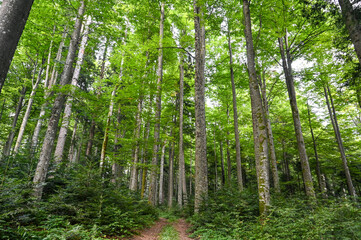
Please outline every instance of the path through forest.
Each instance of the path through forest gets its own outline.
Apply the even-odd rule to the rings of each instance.
[[[187,236],[189,235],[187,231],[190,226],[184,219],[179,219],[173,222],[169,222],[168,220],[164,218],[160,218],[154,225],[149,228],[142,230],[138,236],[134,236],[131,240],[160,240],[160,235],[162,231],[162,230],[165,226],[170,225],[174,227],[174,228],[178,233],[178,239],[183,240],[190,240],[192,239]]]

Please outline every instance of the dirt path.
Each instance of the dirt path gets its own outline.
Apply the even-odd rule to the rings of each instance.
[[[163,218],[160,218],[153,226],[147,229],[144,229],[139,235],[132,238],[129,240],[158,240],[161,232],[164,227],[169,224],[168,220]],[[178,220],[170,224],[175,228],[178,231],[180,240],[192,240],[192,239],[188,237],[187,229],[191,226],[183,219],[178,219]]]
[[[178,219],[177,221],[172,224],[174,228],[178,231],[179,234],[179,238],[182,240],[190,240],[192,239],[188,237],[189,233],[187,231],[190,227],[190,225],[183,219]]]

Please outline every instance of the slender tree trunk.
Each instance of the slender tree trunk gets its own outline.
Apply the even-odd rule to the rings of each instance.
[[[232,90],[232,98],[233,108],[234,128],[235,135],[236,153],[237,173],[238,186],[239,186],[240,191],[243,191],[243,179],[242,175],[241,158],[240,140],[239,137],[238,119],[237,106],[237,99],[236,94],[234,77],[233,64],[233,57],[232,50],[230,33],[229,26],[228,27],[228,44],[230,60],[230,71]]]
[[[3,115],[4,107],[5,109],[6,99],[5,100],[4,98],[3,103],[0,114],[0,122],[1,120]]]
[[[34,195],[37,199],[41,199],[41,198],[50,160],[59,121],[62,110],[65,102],[66,96],[62,93],[58,93],[55,99],[51,115],[46,132],[39,160],[33,181],[34,183]],[[85,11],[85,5],[83,0],[82,0],[78,12],[78,16],[75,25],[70,44],[66,61],[62,75],[60,85],[64,86],[69,84],[71,80],[71,75],[74,61],[77,49],[77,45],[80,34],[81,27],[82,23],[82,19]]]
[[[329,86],[327,86],[327,89],[324,85],[324,92],[329,113],[332,124],[337,142],[343,165],[345,173],[348,188],[349,194],[353,197],[357,197],[357,195],[354,187],[349,169],[347,160],[339,128],[337,118],[336,112],[334,106],[332,97],[331,92]],[[331,107],[330,102],[328,98],[328,94],[330,97],[331,103]]]
[[[154,140],[152,159],[152,168],[150,177],[149,194],[148,199],[149,197],[149,202],[152,206],[156,206],[156,198],[157,168],[160,133],[161,106],[162,89],[163,69],[163,46],[164,24],[164,16],[165,2],[162,2],[161,7],[160,31],[159,36],[160,40],[159,41],[158,66],[157,73],[158,78],[157,83],[156,112],[155,115]]]
[[[220,142],[220,149],[221,165],[222,180],[222,184],[224,187],[225,183],[225,174],[224,163],[223,148],[223,144],[221,140]]]
[[[32,105],[34,101],[34,96],[35,98],[36,91],[41,80],[41,76],[43,71],[43,67],[41,67],[39,71],[37,79],[35,83],[32,88],[32,91],[30,95],[26,111],[22,121],[22,123],[20,127],[16,143],[14,149],[14,153],[17,154],[19,150],[23,136],[31,111]]]
[[[206,52],[205,39],[205,30],[203,12],[203,7],[199,0],[193,0],[194,14],[195,38],[195,53],[196,57],[195,72],[195,119],[196,126],[195,161],[195,208],[194,206],[195,213],[199,212],[199,209],[204,198],[206,198],[208,194],[208,188],[206,143],[206,133],[205,110],[205,77],[204,73],[205,69],[205,56]]]
[[[187,201],[187,191],[186,187],[185,168],[184,154],[183,133],[183,105],[184,99],[183,101],[184,95],[184,71],[183,56],[184,55],[180,54],[180,71],[179,90],[180,88],[179,95],[179,166],[178,173],[179,171],[178,177],[179,175],[178,183],[179,181],[178,188],[178,205],[181,206]]]
[[[293,118],[295,133],[297,141],[298,150],[300,158],[302,173],[305,185],[305,191],[307,196],[313,198],[315,197],[315,193],[313,185],[312,177],[309,165],[308,157],[306,151],[301,125],[299,113],[297,103],[293,77],[291,64],[292,62],[288,47],[287,41],[287,37],[285,37],[285,47],[284,49],[283,39],[279,37],[279,45],[282,61],[282,63],[285,75],[290,104]]]
[[[280,187],[278,171],[277,166],[276,152],[275,151],[273,134],[270,120],[269,115],[269,106],[267,98],[266,85],[265,72],[263,72],[263,80],[261,81],[261,85],[262,97],[264,109],[266,116],[267,137],[269,150],[271,166],[272,177],[274,185],[275,191],[278,193],[282,192],[281,191]]]
[[[322,182],[321,177],[322,176],[320,164],[318,156],[316,140],[314,134],[312,126],[310,111],[310,108],[307,101],[307,105],[308,115],[309,125],[311,133],[313,144],[314,151],[316,164],[316,171],[319,188],[320,192],[323,194],[324,194],[322,186]]]
[[[96,127],[94,119],[92,119],[89,133],[89,138],[87,142],[86,155],[87,156],[89,157],[91,154],[95,132],[95,125]]]
[[[21,91],[18,103],[13,120],[12,125],[9,136],[3,150],[3,156],[9,156],[11,151],[11,147],[14,139],[16,128],[17,123],[20,112],[23,106],[23,102],[25,95],[26,91],[26,87],[24,86]]]
[[[164,159],[165,155],[166,141],[163,143],[162,152],[160,166],[160,170],[159,187],[159,204],[162,205],[164,201],[163,193],[164,191],[163,187],[164,177]]]
[[[56,164],[58,164],[62,161],[64,149],[66,141],[68,129],[70,122],[72,110],[72,104],[73,98],[69,97],[66,102],[64,111],[62,124],[59,133],[57,143],[54,154],[54,159]],[[77,84],[79,77],[84,58],[86,46],[87,45],[89,30],[89,26],[91,21],[89,17],[84,26],[84,30],[82,39],[81,44],[79,48],[78,56],[75,69],[72,78],[71,85],[75,87]]]
[[[68,155],[68,159],[70,163],[74,164],[76,161],[76,156],[74,156],[74,152],[76,151],[76,140],[75,142],[77,130],[78,124],[78,122],[76,121],[73,128],[72,139],[71,137],[70,147]]]
[[[228,130],[227,131],[226,145],[227,161],[227,183],[230,187],[231,184],[232,176],[232,169],[230,155],[230,150],[229,136],[230,134]],[[227,104],[227,124],[229,124],[229,109]]]
[[[111,118],[113,114],[114,104],[114,99],[116,94],[117,88],[116,86],[113,91],[112,91],[108,114],[107,118],[106,127],[103,140],[101,151],[100,162],[100,171],[102,175],[105,163],[106,151],[108,143],[109,138],[109,134],[110,128]]]
[[[150,132],[150,120],[148,119],[146,126],[145,137],[145,141],[143,151],[144,155],[142,156],[143,160],[143,164],[147,164],[148,162],[148,152],[149,154],[148,145],[150,143],[148,143]],[[141,198],[143,198],[145,193],[147,176],[148,169],[146,166],[143,170],[142,175],[142,181],[141,194]],[[151,109],[153,105],[153,95],[151,94],[149,98],[149,103]]]
[[[249,82],[251,101],[253,125],[253,129],[255,153],[258,188],[260,213],[262,215],[266,215],[269,209],[270,203],[268,159],[267,133],[264,112],[262,105],[262,100],[258,84],[255,66],[255,54],[253,44],[251,25],[251,18],[248,0],[243,0],[243,11],[245,19],[245,31],[247,50],[247,58],[248,66]]]
[[[0,72],[0,94],[4,84],[11,62],[26,23],[34,0],[4,0],[1,5],[0,12]]]
[[[191,148],[190,150],[190,162],[189,175],[190,173],[189,180],[189,196],[191,199],[192,193],[192,183],[193,179],[192,168],[193,160],[192,162],[193,158],[193,152]]]
[[[215,193],[218,189],[218,185],[217,181],[218,177],[218,161],[217,156],[216,139],[216,132],[215,130],[217,129],[214,129],[214,135],[213,133],[214,137],[213,142],[214,147],[213,151],[214,149],[214,155],[215,171],[215,176],[214,187]],[[216,128],[216,124],[215,122],[215,126]]]
[[[173,206],[173,200],[174,184],[173,186],[174,178],[174,153],[175,145],[174,141],[171,141],[170,143],[171,147],[170,148],[169,165],[169,176],[168,181],[169,179],[168,186],[168,208],[172,208]],[[173,134],[173,129],[172,127],[171,134],[172,136]]]

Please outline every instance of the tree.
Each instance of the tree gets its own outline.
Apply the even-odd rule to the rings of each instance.
[[[25,26],[34,0],[3,0],[0,10],[0,33],[1,31],[0,40],[0,80],[0,94],[2,89],[10,66],[12,59]]]
[[[206,137],[205,107],[205,77],[204,73],[205,65],[205,52],[206,48],[205,43],[205,29],[203,13],[203,4],[198,0],[193,0],[194,16],[195,40],[195,57],[196,61],[195,70],[195,115],[196,121],[195,125],[196,129],[195,156],[195,212],[198,212],[204,197],[206,197],[208,192],[207,165],[206,144],[207,144]]]

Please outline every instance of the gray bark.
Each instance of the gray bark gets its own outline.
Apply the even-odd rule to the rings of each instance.
[[[14,139],[16,128],[17,123],[20,112],[23,106],[23,102],[25,95],[26,91],[26,87],[24,86],[21,91],[18,103],[13,120],[11,129],[6,143],[3,150],[3,156],[9,156],[10,154],[12,144]]]
[[[202,6],[199,0],[193,0],[194,14],[195,40],[195,54],[196,58],[195,69],[195,119],[196,126],[195,161],[195,213],[198,213],[203,199],[207,197],[208,193],[207,161],[206,146],[206,132],[205,109],[205,77],[204,73],[205,69],[205,56],[206,52],[205,39],[205,30]]]
[[[183,207],[183,203],[186,203],[187,199],[187,191],[186,187],[185,168],[184,151],[183,136],[183,108],[184,108],[183,104],[184,100],[183,101],[184,95],[184,72],[183,57],[181,52],[180,55],[180,70],[179,91],[179,161],[178,178],[179,176],[178,183],[178,205]]]
[[[228,130],[227,131],[226,145],[227,161],[227,183],[230,187],[231,183],[232,177],[232,169],[230,155],[229,144],[230,146],[229,140],[229,136],[230,134]],[[229,109],[227,104],[227,124],[229,124]]]
[[[258,188],[260,215],[266,215],[269,209],[270,203],[268,159],[267,133],[264,112],[262,104],[262,100],[258,84],[255,65],[255,54],[253,44],[251,25],[251,18],[248,0],[243,0],[243,11],[245,19],[245,33],[247,49],[247,57],[251,102],[253,126],[254,143],[256,166]]]
[[[0,94],[4,84],[11,62],[26,23],[34,0],[4,0],[1,5],[0,12],[0,77]]]
[[[78,124],[77,120],[74,125],[73,130],[70,146],[68,156],[69,163],[73,163],[72,164],[76,162],[76,140],[75,142],[77,130]]]
[[[171,141],[170,143],[171,147],[170,148],[169,165],[169,169],[168,186],[168,208],[172,208],[173,204],[173,200],[174,184],[173,186],[174,178],[174,153],[175,145],[174,141]],[[171,137],[173,134],[173,127],[171,131]]]
[[[220,151],[221,163],[221,167],[222,181],[222,185],[225,185],[225,172],[224,163],[223,148],[223,144],[221,140],[220,142]]]
[[[19,131],[16,143],[14,149],[14,153],[17,154],[20,147],[23,136],[31,111],[32,106],[34,101],[35,94],[41,80],[41,76],[43,71],[43,67],[41,67],[38,74],[37,80],[36,81],[34,85],[33,83],[32,91],[30,95],[26,111],[23,118]]]
[[[164,13],[165,3],[162,1],[161,8],[160,30],[159,37],[159,46],[158,61],[157,78],[158,76],[157,85],[156,110],[155,116],[154,139],[152,159],[152,166],[150,178],[149,193],[149,201],[152,206],[156,206],[156,201],[157,171],[158,153],[159,147],[160,129],[161,107],[162,88],[163,70],[163,46],[164,24]]]
[[[43,121],[43,116],[45,115],[45,111],[47,107],[48,103],[46,102],[41,106],[41,110],[39,116],[33,135],[31,142],[31,153],[34,154],[36,148],[38,143],[39,136],[41,129]],[[67,31],[65,30],[64,29],[61,42],[60,42],[57,54],[55,61],[53,70],[51,78],[47,77],[43,87],[47,90],[48,90],[52,87],[52,83],[55,81],[52,79],[56,76],[55,72],[58,73],[55,70],[57,62],[59,62],[61,59],[64,46],[64,43],[67,35]],[[48,91],[45,95],[45,99],[49,96],[50,92]],[[48,60],[48,65],[50,65],[50,63]]]
[[[163,144],[161,155],[160,168],[159,186],[159,204],[162,205],[164,201],[163,191],[164,191],[163,187],[164,177],[164,159],[165,155],[166,141]]]
[[[326,87],[328,88],[324,87],[324,92],[328,109],[331,120],[338,146],[341,157],[346,178],[349,194],[353,197],[357,197],[357,195],[354,187],[349,169],[347,160],[345,152],[341,135],[338,124],[337,117],[331,93],[329,86]],[[328,94],[330,97],[331,103],[330,107],[330,102],[328,98]]]
[[[62,125],[59,131],[57,143],[54,154],[54,159],[56,164],[58,164],[62,161],[64,149],[66,141],[69,124],[72,111],[72,104],[73,98],[70,96],[66,101],[63,117]],[[89,26],[91,21],[89,17],[84,26],[84,30],[82,40],[79,49],[77,60],[72,79],[71,84],[72,86],[76,86],[80,75],[81,68],[83,63],[85,52],[86,47],[88,39],[89,30]]]
[[[309,165],[309,163],[302,131],[299,113],[298,109],[295,89],[291,64],[292,64],[290,53],[287,42],[287,37],[285,37],[285,48],[284,46],[282,38],[279,38],[279,45],[286,82],[289,98],[292,114],[295,132],[302,170],[302,174],[305,185],[305,191],[307,196],[315,198],[315,193],[313,185],[312,177]]]
[[[52,110],[45,136],[42,148],[33,181],[34,185],[34,195],[37,199],[41,199],[50,160],[59,121],[62,110],[65,103],[66,96],[62,93],[58,93],[55,99]],[[67,57],[66,61],[61,78],[60,86],[64,86],[69,84],[71,80],[71,76],[73,65],[75,59],[79,37],[82,23],[82,19],[85,11],[85,6],[84,1],[81,1],[81,5],[78,10],[78,14],[70,43]]]
[[[265,72],[263,72],[263,78],[261,81],[261,85],[262,97],[266,120],[267,134],[268,145],[270,156],[269,154],[270,159],[272,176],[273,181],[275,190],[278,193],[282,192],[281,191],[280,187],[278,171],[277,166],[276,152],[275,151],[273,134],[272,130],[271,123],[269,116],[269,103],[268,105],[266,86]]]
[[[236,153],[237,173],[237,174],[238,185],[241,192],[243,189],[243,179],[242,175],[241,158],[240,140],[239,137],[238,119],[237,106],[237,99],[236,94],[234,77],[233,64],[233,58],[231,42],[230,34],[230,30],[228,28],[228,44],[230,60],[230,71],[232,90],[232,100],[233,108],[234,128],[235,135]]]

